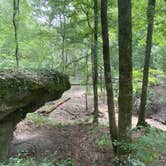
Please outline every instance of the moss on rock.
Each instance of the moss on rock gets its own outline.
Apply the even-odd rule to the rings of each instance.
[[[70,86],[69,80],[67,76],[58,72],[45,70],[41,70],[34,72],[16,72],[9,70],[0,71],[0,159],[3,159],[7,157],[9,149],[9,143],[12,138],[13,131],[17,123],[25,117],[28,112],[33,112],[45,103],[51,100],[55,100],[60,98],[64,91],[69,90]],[[5,140],[9,140],[5,143],[4,145]],[[12,137],[7,138],[9,135]],[[12,127],[10,126],[12,123]],[[4,131],[6,131],[4,135]]]
[[[47,71],[27,72],[15,72],[8,70],[6,71],[0,71],[0,114],[6,112],[6,115],[18,109],[22,109],[29,104],[32,103],[35,105],[34,101],[36,101],[36,105],[38,103],[42,103],[51,100],[60,98],[60,97],[64,91],[70,88],[70,84],[67,76],[58,72],[52,71]],[[2,116],[4,115],[0,116],[0,120],[4,117]]]

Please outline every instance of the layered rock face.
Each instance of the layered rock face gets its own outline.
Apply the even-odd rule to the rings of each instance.
[[[30,112],[33,112],[40,107],[46,102],[53,100],[59,99],[64,92],[70,88],[70,84],[67,76],[57,72],[53,71],[49,71],[27,72],[16,72],[8,70],[6,71],[0,71],[0,160],[3,160],[7,158],[9,151],[10,143],[12,139],[13,133],[16,126],[21,120],[25,118],[26,114]]]

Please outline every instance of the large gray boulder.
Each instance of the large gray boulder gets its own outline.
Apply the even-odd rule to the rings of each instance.
[[[16,72],[9,70],[0,71],[0,160],[3,160],[7,158],[9,151],[10,143],[12,139],[14,130],[16,126],[21,120],[25,118],[26,114],[30,112],[33,112],[41,106],[46,102],[53,100],[59,99],[64,92],[70,88],[70,84],[67,76],[57,72],[53,71],[48,71],[26,72]]]

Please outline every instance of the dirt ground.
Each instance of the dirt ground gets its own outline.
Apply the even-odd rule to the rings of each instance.
[[[49,115],[49,118],[54,121],[59,122],[63,124],[80,122],[85,124],[75,125],[68,125],[57,128],[50,128],[46,126],[38,127],[29,122],[25,120],[23,122],[19,123],[14,134],[14,137],[11,148],[11,156],[15,155],[19,153],[23,156],[42,157],[48,156],[52,159],[61,160],[71,158],[75,160],[75,166],[90,166],[94,165],[101,166],[107,166],[111,158],[112,150],[111,145],[105,149],[101,149],[96,145],[96,141],[104,135],[109,136],[108,129],[104,128],[96,129],[94,130],[93,126],[89,123],[92,121],[92,114],[93,100],[92,96],[88,96],[88,110],[86,110],[85,101],[85,91],[84,87],[77,86],[73,86],[69,91],[65,92],[62,98],[65,99],[70,97],[71,99],[66,102],[60,106]],[[108,119],[106,101],[102,96],[99,100],[100,119],[100,123],[106,125],[108,124]],[[147,122],[151,125],[156,127],[162,130],[166,131],[166,126],[155,120],[151,116],[151,119],[147,119]],[[133,128],[137,122],[137,117],[133,116]]]
[[[73,86],[69,91],[65,92],[63,96],[61,97],[65,99],[70,97],[71,99],[59,107],[54,111],[50,114],[50,118],[58,121],[62,123],[78,121],[87,122],[87,121],[90,122],[92,121],[92,115],[91,117],[93,110],[93,100],[92,96],[88,96],[88,110],[86,110],[85,93],[85,88],[83,87],[77,86]],[[166,107],[162,107],[162,110],[159,111],[158,114],[152,115],[151,118],[148,118],[147,121],[150,125],[158,128],[162,130],[166,131],[166,125],[164,125],[156,120],[158,119],[159,121],[160,117],[166,117]],[[107,111],[106,98],[102,96],[100,96],[99,99],[100,123],[103,124],[107,125],[108,123],[108,115]],[[135,115],[134,117],[133,115],[132,120],[133,127],[135,127],[137,123],[138,118]],[[118,114],[116,112],[116,118],[118,118]]]
[[[11,154],[14,155],[19,152],[21,152],[21,157],[28,156],[35,157],[39,158],[49,156],[49,159],[56,161],[60,160],[73,159],[76,166],[91,166],[95,164],[99,166],[107,166],[112,157],[112,150],[111,145],[105,149],[101,149],[96,146],[96,141],[103,135],[108,135],[108,130],[102,129],[102,135],[97,128],[94,132],[94,128],[90,125],[75,125],[73,126],[65,126],[58,128],[49,128],[41,127],[38,129],[29,129],[29,131],[24,132],[24,135],[20,137],[18,136],[13,142]],[[31,124],[26,124],[29,125]],[[23,150],[25,151],[20,151]]]

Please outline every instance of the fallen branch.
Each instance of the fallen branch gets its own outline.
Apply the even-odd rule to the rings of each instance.
[[[154,120],[161,123],[161,124],[166,125],[166,121],[160,119],[154,118],[156,119],[152,119]]]
[[[37,110],[36,113],[40,114],[44,114],[45,115],[49,114],[63,104],[70,100],[71,98],[70,97],[64,100],[61,99],[56,101],[51,104],[48,105],[48,104]]]
[[[78,116],[81,114],[77,113],[73,113],[67,110],[63,110],[74,117],[75,119],[79,117]]]

